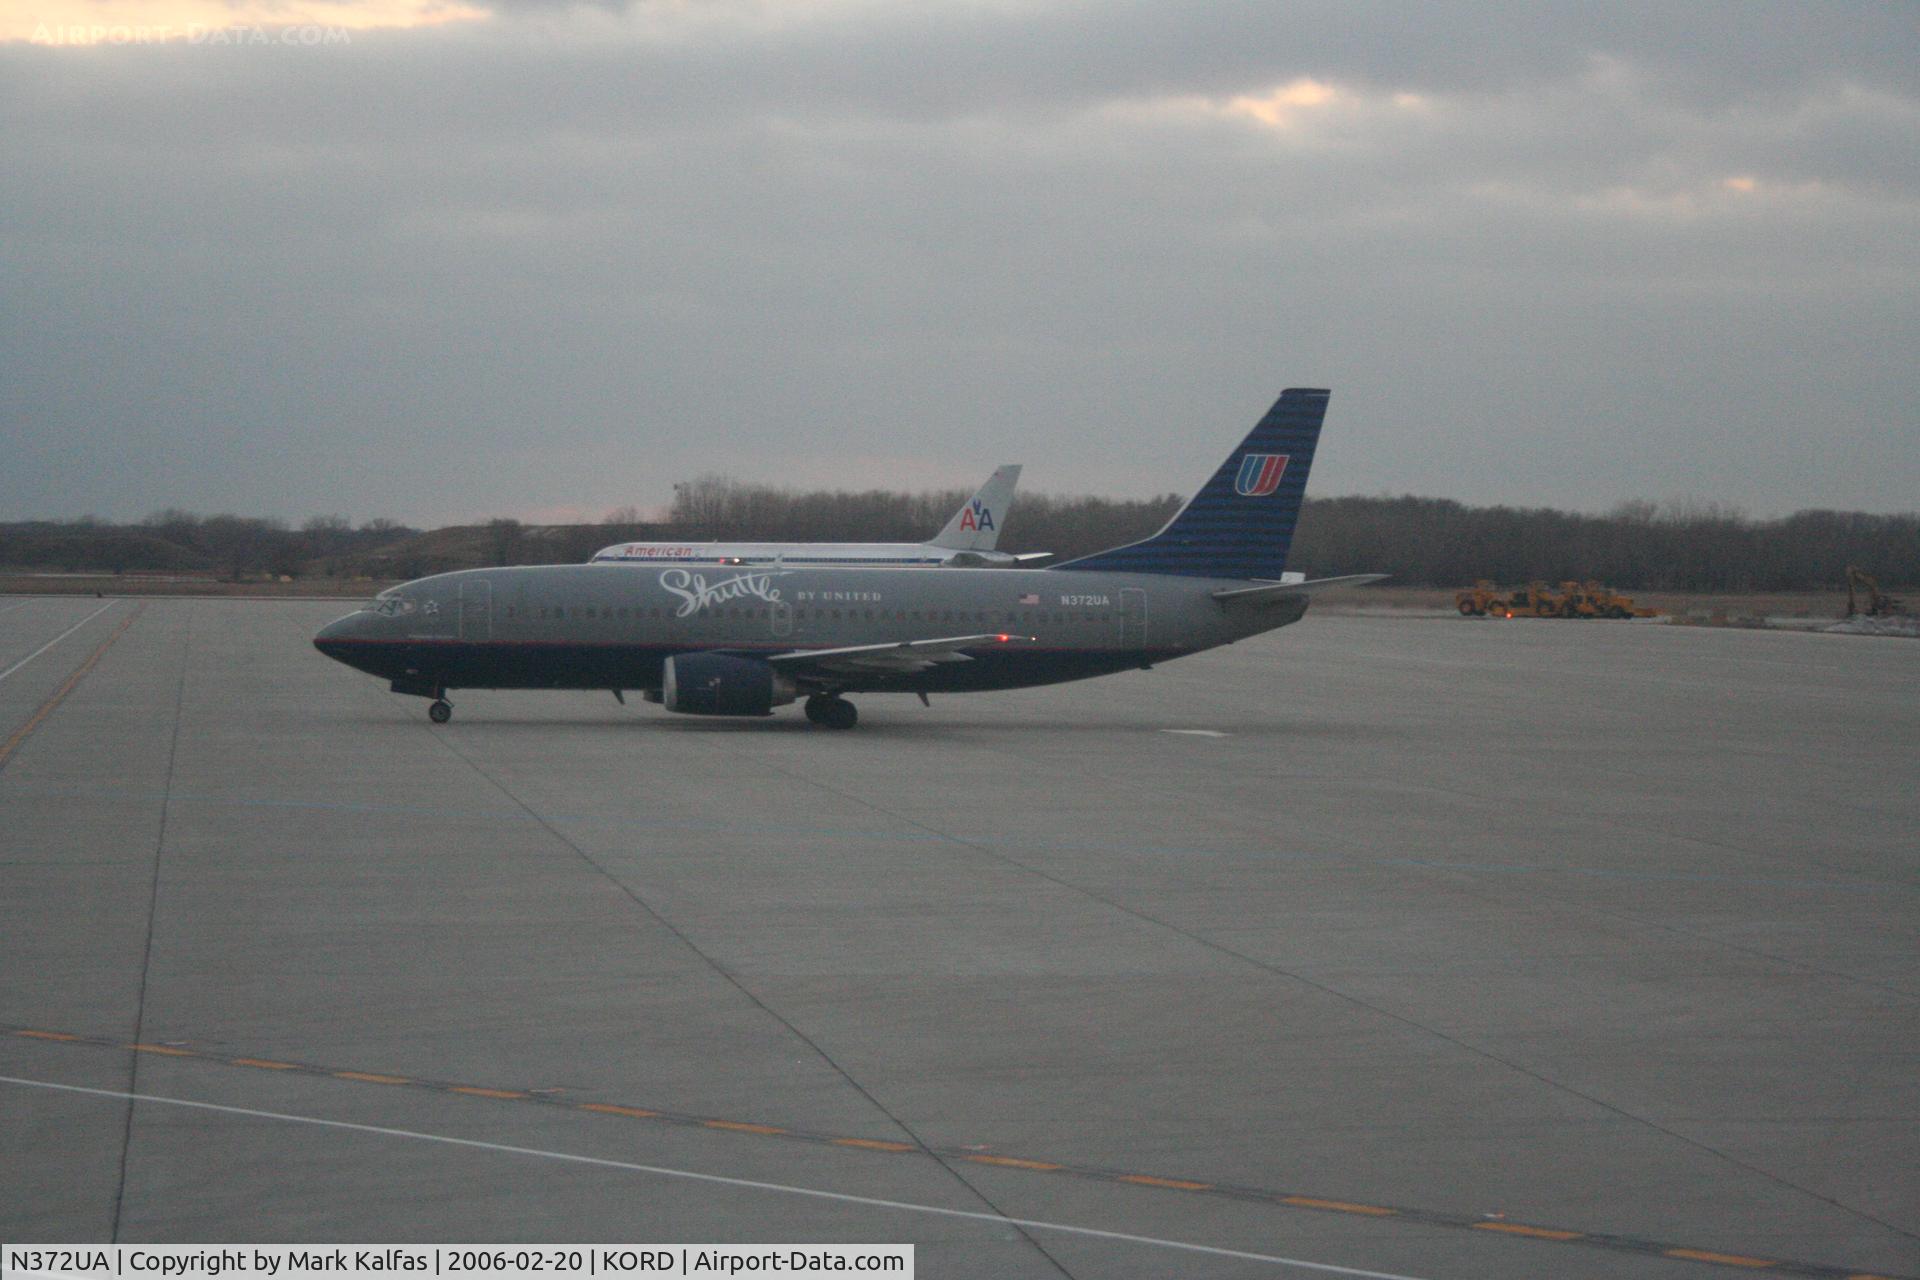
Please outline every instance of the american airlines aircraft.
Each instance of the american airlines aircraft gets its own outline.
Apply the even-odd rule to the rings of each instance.
[[[850,729],[858,720],[850,692],[939,693],[1030,687],[1137,669],[1247,638],[1300,620],[1313,592],[1332,585],[1371,582],[1385,575],[1367,574],[1307,581],[1284,566],[1329,397],[1327,390],[1287,389],[1200,491],[1153,537],[1046,568],[940,572],[880,567],[569,565],[466,570],[422,579],[385,590],[363,609],[324,626],[313,641],[321,653],[388,681],[393,692],[428,697],[434,723],[451,718],[447,692],[459,688],[559,688],[639,691],[671,712],[695,715],[762,716],[803,698],[807,719],[829,728]]]
[[[589,563],[658,564],[837,566],[960,567],[1007,566],[1048,557],[1050,553],[1007,554],[994,550],[1022,468],[1015,463],[999,467],[986,483],[958,510],[935,538],[923,544],[888,543],[632,542],[613,545],[596,552]]]

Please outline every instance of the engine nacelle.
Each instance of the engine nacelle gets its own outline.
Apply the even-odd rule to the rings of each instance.
[[[794,684],[765,662],[726,654],[677,654],[665,660],[660,701],[668,711],[684,714],[723,716],[762,716],[771,714],[773,707],[794,702],[798,693]]]

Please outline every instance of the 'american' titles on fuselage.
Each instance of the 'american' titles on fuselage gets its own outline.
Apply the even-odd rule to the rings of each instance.
[[[434,720],[447,719],[446,690],[466,687],[636,689],[678,712],[759,715],[804,697],[809,718],[839,728],[855,721],[847,693],[870,691],[925,693],[1017,688],[1080,679],[1148,665],[1287,625],[1305,613],[1310,593],[1329,582],[1371,580],[1375,575],[1308,583],[1284,572],[1286,555],[1327,402],[1325,391],[1288,390],[1200,491],[1152,538],[1045,569],[956,570],[600,564],[467,570],[406,583],[321,631],[314,643],[329,656],[389,680],[396,691],[434,697]]]

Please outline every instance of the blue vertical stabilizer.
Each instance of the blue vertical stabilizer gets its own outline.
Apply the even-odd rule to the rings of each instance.
[[[1330,395],[1326,389],[1287,389],[1202,489],[1153,537],[1051,567],[1063,571],[1092,570],[1243,579],[1279,579],[1282,575]]]

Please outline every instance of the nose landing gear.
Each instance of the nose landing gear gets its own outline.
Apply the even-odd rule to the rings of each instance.
[[[804,713],[810,722],[830,729],[841,730],[851,729],[857,724],[858,714],[854,705],[836,694],[809,696],[803,707]]]
[[[442,697],[434,701],[428,708],[429,719],[436,725],[447,723],[451,718],[453,709],[451,704]]]

